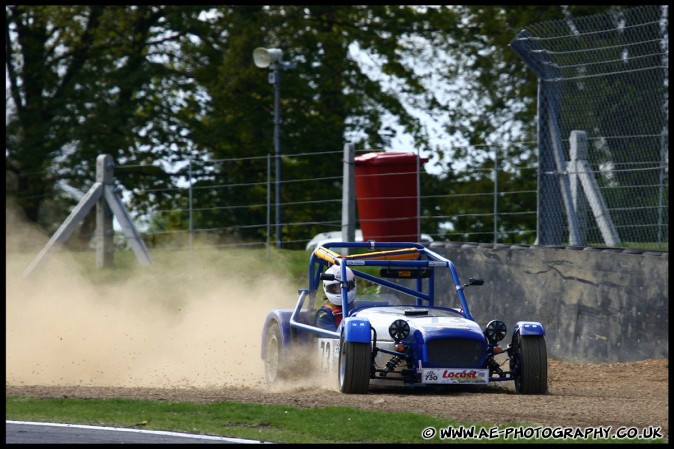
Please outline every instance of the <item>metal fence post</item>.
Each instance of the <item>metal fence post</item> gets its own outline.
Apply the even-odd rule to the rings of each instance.
[[[537,244],[542,245],[560,244],[562,237],[562,231],[558,224],[562,218],[562,210],[558,185],[550,174],[555,172],[555,163],[548,139],[543,138],[547,129],[547,116],[549,112],[547,108],[543,106],[547,93],[542,81],[547,70],[546,63],[543,59],[544,55],[538,45],[536,45],[527,31],[523,29],[511,43],[511,47],[535,73],[538,78],[538,148],[539,158],[537,187],[538,193],[537,206]]]
[[[417,242],[421,242],[421,193],[420,176],[421,158],[420,153],[420,149],[417,148],[416,173],[417,208],[417,233],[416,231],[417,238]]]
[[[658,210],[657,229],[657,248],[660,249],[663,245],[663,227],[665,228],[669,226],[663,223],[663,210],[668,207],[665,203],[664,196],[668,194],[668,186],[666,189],[664,185],[665,184],[666,170],[668,170],[668,129],[664,129],[661,134],[660,143],[660,151],[658,190],[658,202],[657,206]]]
[[[355,212],[356,208],[355,201],[355,144],[345,144],[343,156],[343,184],[342,207],[342,240],[351,242],[355,240]],[[348,254],[348,248],[341,248],[343,254]]]
[[[527,31],[521,31],[510,45],[536,74],[538,78],[538,138],[539,156],[537,241],[539,245],[561,245],[563,240],[563,228],[559,225],[564,222],[562,210],[566,209],[569,232],[569,242],[575,246],[579,242],[577,220],[571,204],[571,191],[563,153],[559,122],[561,112],[562,96],[560,84],[561,75],[558,67],[537,41],[533,40]]]
[[[271,218],[271,155],[268,154],[267,157],[267,216],[266,249],[266,254],[268,260],[270,256],[270,234],[271,230],[270,226]]]
[[[190,257],[192,257],[193,251],[193,192],[192,169],[192,163],[190,158],[188,162],[189,192],[188,190],[189,212],[189,251]]]

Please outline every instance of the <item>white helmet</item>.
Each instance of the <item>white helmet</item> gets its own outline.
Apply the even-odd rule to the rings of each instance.
[[[333,265],[327,269],[325,273],[334,275],[334,280],[323,280],[323,288],[327,298],[332,304],[340,306],[342,305],[341,276],[341,267],[337,265]],[[356,295],[356,279],[354,273],[350,268],[346,267],[346,271],[348,286],[348,292],[347,299],[349,304],[352,303]]]

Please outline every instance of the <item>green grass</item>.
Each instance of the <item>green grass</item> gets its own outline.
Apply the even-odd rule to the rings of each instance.
[[[408,413],[400,415],[400,419],[385,421],[380,414],[361,410],[337,409],[306,409],[280,406],[239,404],[231,402],[200,404],[181,402],[156,402],[120,399],[103,400],[59,399],[38,400],[21,398],[6,398],[6,418],[36,421],[46,421],[57,417],[60,422],[77,423],[175,431],[289,443],[366,443],[421,442],[420,430],[429,425],[444,425],[439,420]]]
[[[405,412],[388,413],[340,407],[318,408],[300,408],[289,406],[242,404],[228,401],[203,404],[182,402],[117,399],[94,400],[69,398],[65,399],[39,399],[23,397],[6,397],[6,419],[41,422],[53,422],[182,432],[285,443],[341,443],[354,444],[483,442],[496,443],[536,443],[609,442],[640,443],[644,442],[663,443],[663,440],[579,440],[505,439],[502,435],[496,439],[476,439],[458,440],[442,439],[437,435],[429,440],[424,440],[421,436],[422,431],[430,427],[439,430],[451,426],[455,428],[462,424],[422,414]],[[494,427],[487,424],[475,427],[477,433],[481,427],[486,435]]]

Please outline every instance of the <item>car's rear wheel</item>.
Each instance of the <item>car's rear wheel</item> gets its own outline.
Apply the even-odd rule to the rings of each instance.
[[[343,334],[340,340],[339,367],[339,388],[340,392],[350,394],[364,394],[368,393],[369,387],[370,372],[371,352],[371,345],[368,343],[345,342]]]
[[[266,335],[265,358],[265,379],[268,384],[274,384],[287,378],[287,370],[284,358],[282,344],[282,337],[280,328],[277,322],[272,322],[267,328]]]
[[[513,341],[513,347],[514,351],[511,361],[511,370],[515,375],[515,387],[517,392],[521,394],[545,394],[548,392],[547,379],[547,351],[544,336],[538,335],[521,336],[518,332]]]

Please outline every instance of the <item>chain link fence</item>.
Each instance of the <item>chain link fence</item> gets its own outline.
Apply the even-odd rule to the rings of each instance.
[[[177,188],[128,191],[119,186],[127,202],[133,203],[134,196],[170,195],[180,207],[157,207],[148,215],[136,216],[135,220],[149,246],[156,250],[188,250],[204,247],[262,247],[276,244],[274,237],[276,232],[273,163],[270,157],[247,157],[197,162],[203,167],[198,171],[189,169],[197,164],[186,160],[178,164],[187,176]],[[501,179],[500,183],[484,182],[468,193],[433,194],[427,183],[439,174],[429,173],[424,163],[376,174],[356,173],[356,178],[377,178],[382,188],[400,182],[400,177],[416,177],[419,169],[419,206],[413,211],[396,210],[398,220],[418,221],[420,234],[435,241],[481,241],[531,243],[535,237],[535,189],[523,190],[519,184],[508,181],[509,176],[501,176],[510,169],[499,161],[486,175],[491,179]],[[294,164],[310,166],[318,158],[334,159],[335,176],[316,177],[310,171],[289,172],[281,182],[284,191],[283,200],[277,204],[283,211],[280,226],[283,230],[282,247],[288,249],[304,248],[315,234],[341,231],[343,224],[341,219],[343,196],[342,151],[289,154],[283,156]],[[266,174],[267,181],[235,183],[219,182],[208,174],[218,172],[223,164],[235,166],[242,165]],[[484,177],[484,168],[466,167],[461,174],[468,178]],[[535,165],[517,168],[523,176],[534,177],[536,171]],[[474,206],[447,210],[438,205],[440,201],[454,205],[470,203]],[[358,196],[357,201],[377,201],[381,199],[374,192]],[[136,165],[120,165],[115,168],[116,173],[143,168]],[[490,148],[495,157],[507,157],[507,148]],[[355,225],[358,229],[365,223],[382,219],[366,219],[357,214]],[[468,229],[475,220],[490,223],[482,229]],[[295,219],[298,210],[316,211],[304,219]],[[386,196],[385,202],[409,200],[409,196]],[[311,192],[318,191],[319,187],[325,189],[322,196],[292,193],[298,191]],[[529,225],[522,225],[522,217],[531,217]],[[390,233],[385,236],[374,236],[375,239],[397,237]],[[452,230],[442,225],[452,223]],[[210,227],[203,223],[218,223]],[[523,144],[530,148],[532,142]],[[203,165],[211,167],[205,171]]]
[[[665,249],[668,242],[668,8],[665,4],[632,8],[614,13],[533,24],[519,33],[510,44],[536,74],[539,80],[538,122],[539,127],[538,212],[537,229],[538,245],[602,245]]]

